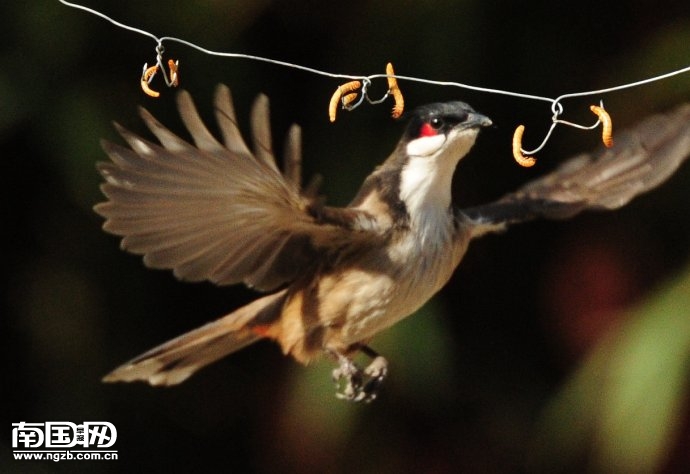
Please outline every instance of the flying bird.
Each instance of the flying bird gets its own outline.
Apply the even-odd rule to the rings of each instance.
[[[288,130],[282,172],[277,165],[270,132],[268,98],[259,95],[251,110],[251,150],[241,137],[229,89],[219,85],[215,97],[215,114],[222,137],[220,142],[205,127],[188,92],[178,94],[178,111],[195,144],[179,138],[142,108],[140,116],[159,143],[147,140],[115,124],[128,147],[104,141],[103,147],[111,161],[98,163],[107,200],[94,208],[105,219],[104,230],[122,237],[121,248],[142,256],[147,267],[172,270],[177,278],[188,281],[209,281],[217,285],[244,284],[266,294],[227,315],[154,348],[119,367],[103,378],[107,382],[145,381],[152,385],[177,385],[205,366],[263,338],[273,340],[288,354],[305,364],[325,354],[337,363],[333,373],[340,397],[354,401],[373,401],[388,371],[387,361],[367,344],[375,335],[413,313],[443,287],[457,267],[472,240],[536,218],[565,219],[585,210],[616,209],[666,180],[690,154],[690,103],[663,115],[653,115],[618,136],[614,147],[576,156],[552,172],[491,203],[463,209],[451,203],[451,180],[457,164],[470,151],[481,129],[492,124],[491,120],[460,101],[424,105],[412,112],[401,139],[389,157],[369,175],[347,207],[331,207],[311,188],[301,186],[301,131],[295,124]],[[370,364],[362,368],[352,360],[359,351],[370,358]]]

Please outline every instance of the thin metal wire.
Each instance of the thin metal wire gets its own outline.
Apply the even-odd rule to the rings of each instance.
[[[599,119],[593,126],[586,126],[563,120],[558,118],[564,113],[563,100],[571,98],[600,95],[640,86],[690,72],[690,65],[673,71],[629,83],[595,90],[570,93],[563,94],[554,98],[517,92],[501,89],[478,86],[452,81],[441,81],[411,76],[379,74],[365,75],[358,75],[335,73],[284,61],[249,54],[214,51],[200,46],[187,40],[169,36],[158,37],[150,32],[124,24],[94,9],[64,0],[59,0],[63,5],[90,13],[106,20],[118,27],[153,39],[156,43],[156,62],[161,70],[165,71],[163,62],[164,42],[171,42],[181,44],[208,55],[226,58],[244,59],[272,64],[283,67],[288,67],[309,73],[336,79],[357,80],[362,81],[362,89],[358,100],[345,106],[348,111],[359,107],[365,100],[374,105],[382,102],[388,97],[389,91],[380,99],[374,100],[369,97],[367,90],[373,80],[383,78],[394,77],[398,80],[445,87],[455,87],[479,92],[503,95],[524,99],[547,102],[551,104],[552,123],[542,143],[536,149],[529,151],[522,150],[526,154],[533,154],[541,150],[548,141],[555,127],[560,124],[587,130],[593,129],[600,125]],[[167,86],[172,87],[174,81],[163,74]]]
[[[557,118],[563,110],[561,106],[560,111],[554,112],[552,119],[552,123],[545,137],[539,146],[532,150],[525,150],[521,148],[522,154],[529,155],[535,154],[542,150],[548,141],[555,127],[559,124],[561,124],[584,130],[592,130],[596,128],[601,124],[601,120],[598,119],[592,126],[586,126]],[[600,106],[604,109],[603,100],[600,100]]]
[[[343,109],[350,111],[355,109],[361,105],[366,98],[368,98],[368,86],[372,83],[366,77],[361,79],[362,84],[359,90],[359,96],[357,100],[347,104],[344,97],[341,98],[341,101]]]

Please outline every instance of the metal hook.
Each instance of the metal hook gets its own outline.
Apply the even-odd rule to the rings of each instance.
[[[562,105],[559,101],[553,101],[551,109],[553,113],[552,119],[552,123],[545,137],[539,146],[532,150],[525,150],[520,147],[521,154],[528,155],[535,154],[542,150],[550,138],[557,124],[565,125],[583,130],[593,130],[601,124],[605,126],[602,132],[602,141],[605,137],[603,132],[607,132],[609,143],[612,144],[612,140],[610,134],[612,129],[610,125],[606,126],[605,119],[602,120],[602,116],[599,111],[603,111],[603,112],[610,122],[610,118],[603,108],[603,100],[600,100],[600,107],[594,106],[589,107],[599,118],[593,125],[587,126],[564,120],[557,118],[563,113],[564,109]],[[521,143],[522,137],[522,133],[520,133],[520,137],[517,143]],[[513,144],[515,149],[515,138]],[[591,108],[595,107],[597,111]]]
[[[150,88],[149,86],[159,69],[165,71],[165,67],[163,63],[163,54],[165,50],[161,40],[159,40],[155,49],[156,53],[156,65],[149,67],[146,62],[144,65],[140,82],[142,90],[148,95],[152,97],[159,97],[160,93]],[[174,61],[171,59],[167,62],[169,73],[167,74],[163,74],[164,81],[168,87],[176,87],[179,83],[179,77],[178,73],[179,65],[179,61]]]

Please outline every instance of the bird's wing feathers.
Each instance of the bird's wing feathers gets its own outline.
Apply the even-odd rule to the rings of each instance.
[[[180,93],[178,103],[181,116],[195,143],[191,145],[165,128],[145,110],[141,110],[142,119],[159,141],[160,145],[145,140],[119,126],[118,130],[130,147],[104,142],[103,147],[112,161],[99,163],[98,168],[105,179],[102,189],[109,200],[96,206],[96,211],[107,219],[103,229],[123,237],[122,248],[142,255],[147,266],[172,270],[180,278],[193,281],[208,280],[218,284],[244,283],[261,290],[270,290],[292,280],[314,261],[316,255],[349,242],[370,237],[372,224],[364,214],[351,209],[323,208],[299,191],[301,152],[299,127],[294,126],[287,135],[285,176],[277,169],[271,144],[268,100],[262,95],[252,109],[251,124],[254,152],[250,151],[239,132],[229,90],[220,85],[215,98],[216,115],[224,143],[217,141],[202,122],[188,93]],[[366,220],[369,226],[367,231],[361,227]]]
[[[591,154],[579,155],[567,161],[553,172],[532,182],[492,203],[462,210],[460,215],[468,217],[475,224],[473,232],[477,235],[494,230],[500,230],[509,224],[522,222],[541,217],[556,219],[568,218],[586,209],[615,209],[621,207],[638,195],[653,189],[670,177],[673,173],[690,154],[690,104],[685,104],[666,114],[651,116],[625,132],[618,134],[615,145],[611,149],[602,148]]]

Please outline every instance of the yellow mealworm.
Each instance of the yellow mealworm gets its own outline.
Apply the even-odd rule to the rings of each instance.
[[[336,90],[332,96],[329,105],[329,117],[331,122],[334,122],[336,118],[337,105],[343,95],[347,93],[355,91],[361,87],[361,82],[357,80],[354,80],[341,85]]]
[[[522,137],[525,129],[524,125],[519,125],[516,129],[513,137],[512,148],[513,152],[513,156],[515,160],[520,166],[527,167],[532,167],[536,163],[536,159],[532,157],[524,156],[522,152]]]
[[[343,96],[342,99],[342,103],[343,107],[345,107],[352,103],[357,97],[357,93],[352,92],[354,93],[349,93]]]
[[[179,61],[173,61],[171,58],[168,62],[169,71],[170,79],[171,86],[176,87],[177,87],[179,83],[178,74]]]
[[[393,96],[395,104],[392,110],[392,117],[396,119],[402,115],[404,108],[404,99],[401,91],[398,85],[397,80],[394,76],[394,71],[393,67],[391,63],[387,63],[386,70],[389,91]]]
[[[144,70],[142,74],[141,80],[140,82],[142,90],[148,95],[152,97],[159,97],[160,93],[151,89],[149,86],[149,80],[154,76],[158,69],[158,65],[154,65]]]
[[[593,105],[589,107],[593,113],[597,115],[602,125],[602,140],[605,146],[609,148],[613,146],[612,130],[613,132],[612,124],[612,120],[609,114],[603,107]]]

